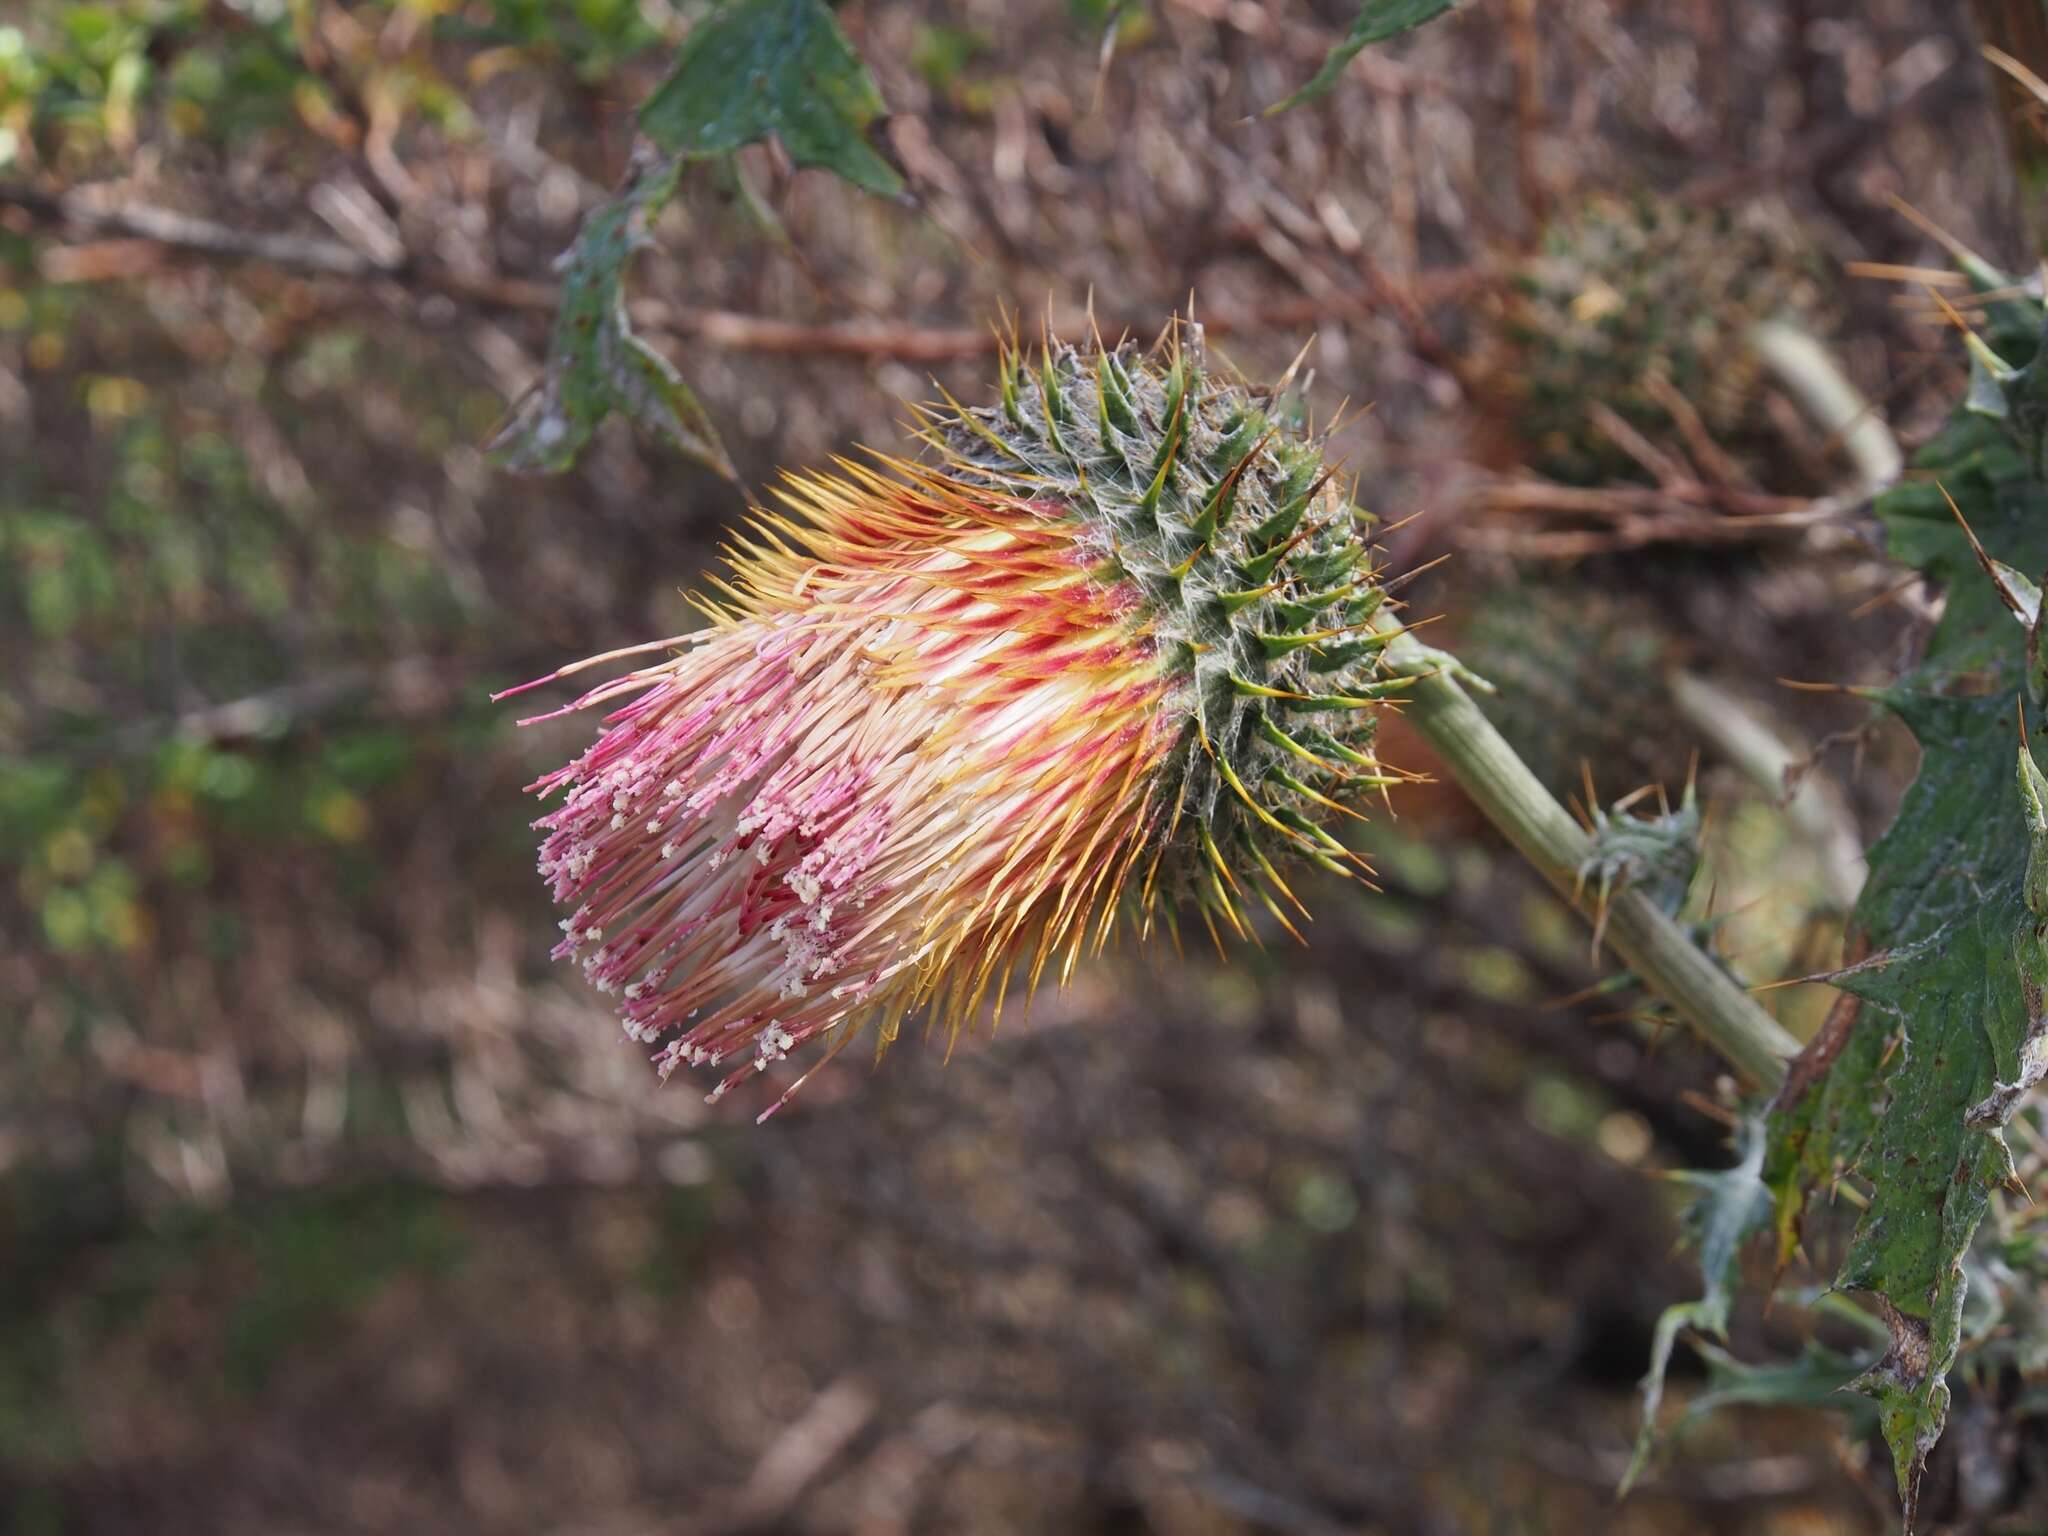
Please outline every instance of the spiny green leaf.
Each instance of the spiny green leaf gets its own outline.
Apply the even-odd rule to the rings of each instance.
[[[543,379],[512,411],[489,446],[500,464],[512,470],[559,472],[568,469],[599,423],[614,410],[666,438],[677,450],[733,479],[736,473],[709,415],[673,366],[634,334],[624,306],[624,280],[632,255],[647,242],[650,222],[673,193],[679,173],[678,163],[641,155],[619,193],[588,215],[565,261],[565,278]]]
[[[897,196],[905,190],[902,178],[865,136],[886,109],[877,85],[822,0],[734,0],[724,10],[697,24],[686,38],[670,75],[640,109],[641,128],[663,149],[685,159],[727,153],[775,135],[798,165],[822,166],[876,195]]]
[[[2048,915],[2048,777],[2044,777],[2029,746],[2023,741],[2018,750],[2018,781],[2021,793],[2023,819],[2028,841],[2028,868],[2024,896],[2028,909],[2037,916]]]
[[[1314,76],[1290,96],[1266,110],[1269,116],[1322,96],[1334,87],[1352,58],[1369,45],[1385,41],[1413,29],[1453,9],[1459,0],[1366,0],[1344,38],[1331,51]]]
[[[1892,552],[1947,588],[1946,607],[1922,663],[1885,696],[1922,744],[1922,768],[1893,825],[1870,853],[1870,880],[1854,916],[1872,958],[1837,981],[1854,998],[1806,1050],[1772,1112],[1764,1174],[1780,1201],[1781,1244],[1788,1244],[1809,1197],[1849,1175],[1867,1182],[1871,1194],[1835,1283],[1876,1294],[1891,1346],[1856,1385],[1878,1403],[1910,1526],[1925,1458],[1947,1417],[1947,1376],[1961,1345],[1966,1253],[1995,1188],[2012,1179],[2012,1162],[2000,1129],[2041,1071],[2041,920],[2027,904],[2030,837],[2012,760],[2021,698],[2029,674],[2024,639],[1941,492],[1946,488],[1986,551],[2020,571],[2048,569],[2048,491],[2032,463],[2035,434],[1961,408],[1919,459],[1929,478],[1901,485],[1879,501]]]
[[[1682,1328],[1725,1339],[1743,1244],[1752,1233],[1768,1227],[1772,1211],[1770,1193],[1760,1178],[1766,1141],[1761,1116],[1744,1118],[1738,1130],[1738,1160],[1733,1167],[1712,1173],[1688,1171],[1673,1176],[1700,1191],[1685,1217],[1686,1232],[1697,1250],[1704,1288],[1700,1298],[1666,1308],[1654,1330],[1650,1367],[1642,1382],[1642,1419],[1631,1461],[1623,1476],[1619,1492],[1625,1495],[1644,1469],[1657,1442],[1656,1418],[1673,1349]]]

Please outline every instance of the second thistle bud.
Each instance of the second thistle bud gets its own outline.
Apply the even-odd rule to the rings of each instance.
[[[1588,409],[1595,401],[1653,440],[1671,440],[1683,412],[1738,458],[1768,457],[1775,440],[1759,408],[1762,367],[1749,338],[1759,321],[1787,318],[1814,332],[1828,329],[1824,266],[1787,212],[1764,205],[1734,210],[1693,208],[1670,198],[1592,197],[1546,227],[1537,250],[1519,261],[1498,315],[1484,370],[1507,405],[1532,465],[1558,480],[1587,485],[1640,477],[1644,467],[1594,421]]]

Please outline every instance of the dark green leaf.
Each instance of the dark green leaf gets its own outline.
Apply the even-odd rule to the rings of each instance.
[[[641,128],[664,150],[687,159],[722,154],[776,135],[796,164],[826,167],[868,191],[891,197],[905,190],[901,177],[868,140],[865,133],[886,111],[878,87],[822,0],[739,0],[691,29],[669,77],[641,107]]]
[[[1312,79],[1292,94],[1267,110],[1269,114],[1283,111],[1326,94],[1336,84],[1351,59],[1369,45],[1385,41],[1413,29],[1453,9],[1459,0],[1366,0],[1345,37],[1333,48]]]
[[[642,154],[622,191],[588,215],[565,261],[566,272],[545,374],[540,384],[516,405],[490,446],[499,463],[513,470],[558,472],[569,467],[598,424],[614,410],[666,438],[677,450],[731,478],[735,472],[709,415],[672,365],[633,334],[624,305],[624,278],[634,252],[649,241],[648,226],[675,189],[680,163]]]
[[[1920,740],[1922,768],[1893,825],[1870,853],[1870,881],[1854,916],[1873,956],[1837,983],[1861,1003],[1843,1007],[1801,1058],[1773,1111],[1764,1175],[1777,1194],[1787,1243],[1810,1197],[1852,1177],[1871,1191],[1836,1284],[1875,1293],[1891,1345],[1856,1385],[1877,1402],[1910,1522],[1923,1463],[1947,1416],[1947,1375],[1961,1343],[1966,1253],[1994,1189],[2012,1179],[2012,1161],[2000,1130],[2041,1070],[2042,917],[2029,909],[2030,825],[2013,758],[2028,670],[2025,637],[1942,494],[1952,495],[1990,557],[2022,570],[2048,569],[2048,492],[2013,428],[1963,408],[1918,460],[1924,475],[1880,499],[1892,553],[1947,588],[1946,608],[1921,664],[1883,698]]]

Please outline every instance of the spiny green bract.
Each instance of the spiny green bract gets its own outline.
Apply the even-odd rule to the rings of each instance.
[[[1277,855],[1298,856],[1339,872],[1356,859],[1327,828],[1329,813],[1397,781],[1373,754],[1377,706],[1412,682],[1383,665],[1392,625],[1373,626],[1385,600],[1363,530],[1370,520],[1324,461],[1323,441],[1299,427],[1295,402],[1207,369],[1196,328],[1184,325],[1148,353],[1132,346],[1081,350],[1054,341],[1034,359],[1013,348],[1002,357],[999,405],[969,409],[952,402],[928,418],[924,432],[953,477],[1025,501],[1056,506],[1083,525],[1083,546],[1099,549],[1103,579],[1129,583],[1141,596],[1162,662],[1182,683],[1187,719],[1174,753],[1166,804],[1177,806],[1160,870],[1162,892],[1235,919],[1234,871],[1270,875]]]
[[[1676,425],[1659,377],[1683,398],[1715,441],[1738,457],[1762,455],[1770,443],[1759,408],[1759,367],[1747,337],[1758,322],[1781,318],[1824,331],[1826,302],[1821,265],[1787,212],[1756,205],[1740,211],[1694,208],[1670,199],[1598,195],[1553,222],[1516,272],[1501,309],[1485,370],[1506,402],[1535,469],[1578,485],[1642,477],[1642,466],[1594,424],[1588,409],[1596,401],[1654,440],[1670,440]]]

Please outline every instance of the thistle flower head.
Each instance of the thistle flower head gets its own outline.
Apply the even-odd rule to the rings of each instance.
[[[1215,936],[1246,933],[1253,905],[1292,928],[1283,864],[1299,859],[1344,872],[1358,862],[1326,824],[1366,791],[1393,783],[1372,754],[1376,708],[1407,681],[1383,672],[1382,593],[1358,514],[1311,439],[1288,424],[1274,398],[1208,375],[1193,335],[1177,331],[1153,353],[1049,346],[1035,362],[1004,354],[999,405],[925,412],[922,457],[787,479],[699,604],[708,629],[593,660],[666,652],[663,659],[595,687],[566,708],[608,707],[600,737],[582,756],[532,787],[562,797],[544,817],[540,869],[569,913],[557,956],[577,959],[666,1074],[681,1062],[720,1070],[716,1095],[821,1035],[837,1047],[871,1021],[885,1046],[913,1013],[953,1033],[1017,975],[1064,977],[1126,919],[1142,931],[1189,912]]]

